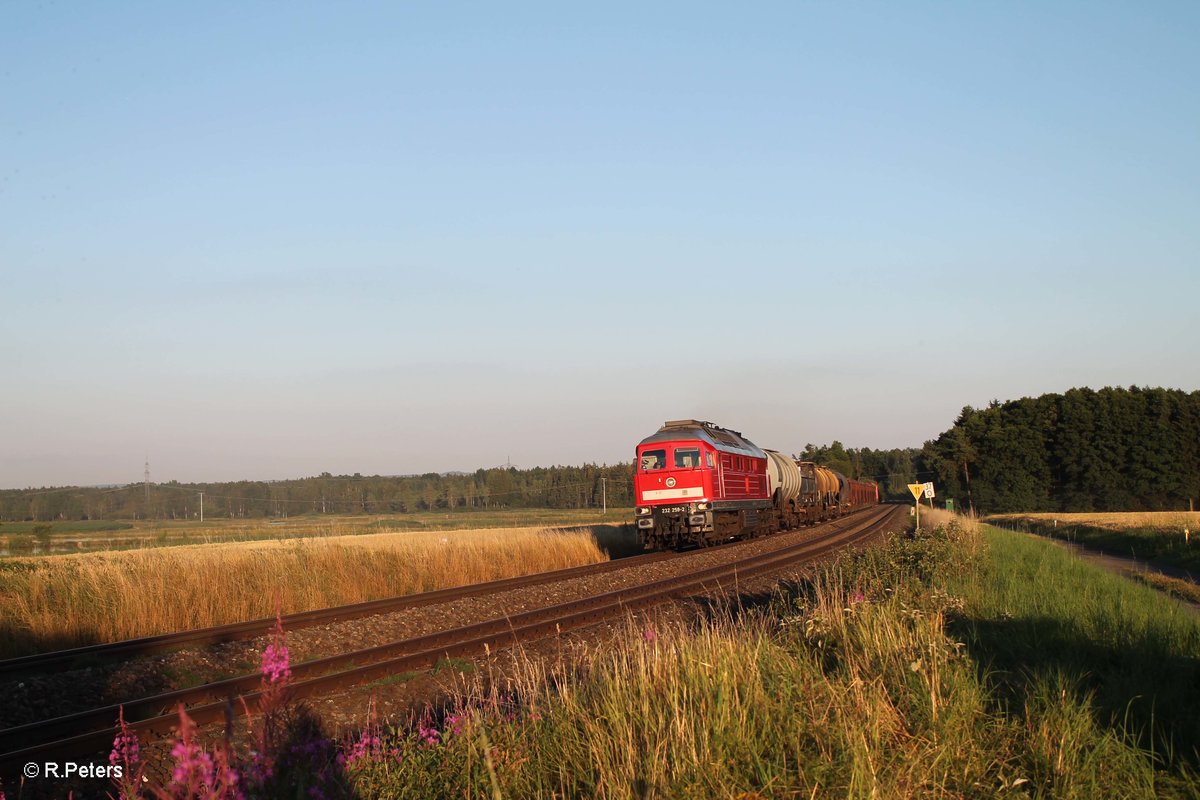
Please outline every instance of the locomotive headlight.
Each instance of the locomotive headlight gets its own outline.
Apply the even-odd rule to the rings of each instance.
[[[651,507],[636,507],[636,515],[641,516],[649,515],[651,512]]]
[[[709,510],[710,506],[709,502],[701,502],[696,505],[697,510],[702,511]]]

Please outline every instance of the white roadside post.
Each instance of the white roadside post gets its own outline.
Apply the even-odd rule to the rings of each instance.
[[[925,490],[925,484],[909,484],[908,487],[911,493],[913,494],[915,503],[916,527],[916,532],[920,530],[919,520],[920,498]]]

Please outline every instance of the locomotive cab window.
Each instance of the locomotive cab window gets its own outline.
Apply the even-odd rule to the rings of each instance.
[[[674,464],[675,468],[696,468],[701,466],[700,448],[676,448],[674,451]]]
[[[640,459],[640,469],[645,472],[663,469],[666,465],[666,450],[664,449],[642,451]]]

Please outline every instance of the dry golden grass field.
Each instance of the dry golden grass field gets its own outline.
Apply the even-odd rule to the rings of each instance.
[[[1028,513],[991,515],[985,518],[985,522],[1022,522],[1027,521],[1072,526],[1084,526],[1118,531],[1129,530],[1149,530],[1180,532],[1187,526],[1192,532],[1200,528],[1200,512],[1171,511],[1165,512],[1062,513]]]
[[[260,618],[275,614],[277,601],[284,613],[376,599],[602,561],[608,559],[590,529],[507,528],[499,529],[388,533],[194,545],[126,551],[13,558],[0,561],[0,657]]]

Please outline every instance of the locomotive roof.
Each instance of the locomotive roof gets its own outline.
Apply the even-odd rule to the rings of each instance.
[[[691,420],[675,420],[665,422],[656,433],[638,443],[642,445],[657,442],[676,441],[682,439],[695,439],[705,442],[719,451],[734,452],[758,458],[766,458],[765,452],[743,437],[741,433],[720,427],[710,422]]]

